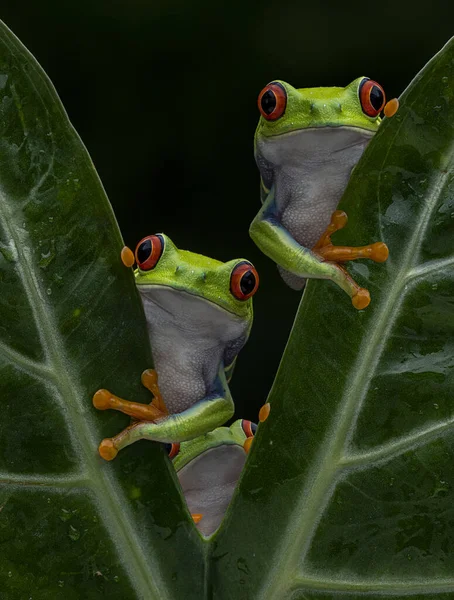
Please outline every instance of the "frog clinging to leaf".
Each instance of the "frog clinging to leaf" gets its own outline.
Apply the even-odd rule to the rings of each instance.
[[[383,109],[388,117],[398,108],[396,98],[386,104],[384,89],[377,82],[361,76],[344,88],[336,87],[297,89],[282,80],[276,80],[268,84],[259,95],[258,104],[261,115],[255,136],[255,156],[261,178],[261,198],[263,205],[250,227],[250,235],[261,250],[276,262],[283,278],[290,287],[301,290],[306,278],[331,279],[348,294],[357,309],[365,308],[370,302],[369,292],[354,281],[342,265],[346,261],[363,257],[382,263],[388,258],[388,248],[384,243],[378,242],[361,247],[333,246],[330,235],[347,225],[347,214],[336,209],[353,169],[381,122],[380,114]]]
[[[146,439],[168,443],[174,443],[192,439],[220,426],[233,416],[234,406],[228,385],[238,353],[247,341],[253,320],[252,298],[258,288],[259,278],[254,266],[248,260],[238,259],[225,263],[187,251],[179,250],[165,234],[149,235],[138,243],[135,254],[136,265],[135,280],[143,303],[156,371],[147,369],[142,375],[142,382],[154,395],[154,401],[149,405],[122,400],[107,390],[98,390],[92,399],[95,407],[101,410],[114,409],[130,415],[135,421],[117,436],[103,440],[99,448],[100,455],[107,460],[113,459],[120,449],[140,439]]]

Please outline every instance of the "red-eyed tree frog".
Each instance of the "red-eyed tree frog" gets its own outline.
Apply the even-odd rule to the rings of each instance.
[[[380,84],[362,76],[344,88],[335,87],[296,89],[284,81],[276,80],[267,85],[259,95],[258,104],[261,115],[255,135],[255,158],[261,175],[261,198],[263,205],[250,227],[250,235],[260,249],[276,263],[283,278],[290,287],[301,290],[307,278],[331,279],[348,294],[357,309],[365,308],[370,302],[369,292],[355,283],[340,263],[359,258],[368,258],[380,263],[388,258],[388,247],[382,242],[355,248],[331,245],[331,235],[346,225],[347,215],[341,211],[335,211],[354,168],[368,143],[380,126],[380,113],[385,107],[385,114],[390,117],[397,109],[398,103],[395,98],[386,105],[385,94]]]
[[[189,509],[200,532],[206,536],[211,535],[219,526],[233,494],[235,487],[245,463],[250,444],[258,426],[250,421],[240,419],[236,421],[229,427],[221,427],[189,441],[178,444],[167,444],[167,450],[176,470],[179,481]]]
[[[142,373],[142,383],[153,392],[155,399],[148,405],[122,400],[107,390],[98,390],[93,398],[94,406],[102,411],[109,408],[119,410],[137,420],[115,437],[102,440],[99,449],[101,456],[107,460],[113,459],[122,448],[140,439],[174,443],[193,439],[222,425],[233,416],[234,406],[228,385],[237,355],[248,339],[253,319],[252,297],[258,289],[259,277],[254,267],[248,260],[238,259],[225,263],[187,251],[179,250],[166,234],[155,234],[142,239],[137,246],[135,253],[136,264],[135,279],[144,308],[155,369]],[[159,378],[159,389],[157,385],[156,371]]]

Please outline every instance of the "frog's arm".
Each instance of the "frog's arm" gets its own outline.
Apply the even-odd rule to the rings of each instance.
[[[265,198],[261,209],[251,224],[249,232],[251,237],[261,251],[286,270],[302,278],[311,278],[330,279],[345,291],[352,299],[355,306],[355,299],[359,299],[367,291],[360,288],[348,274],[346,270],[335,263],[324,261],[310,249],[300,245],[282,225],[280,221],[274,197],[274,186]]]
[[[161,418],[154,422],[146,421],[139,421],[133,424],[114,437],[104,439],[99,446],[100,455],[107,460],[113,459],[119,450],[141,439],[146,439],[160,442],[175,443],[192,439],[223,425],[234,413],[234,404],[227,383],[224,371],[222,366],[214,383],[212,393],[182,412],[168,415]],[[121,401],[126,404],[122,407],[116,405],[116,409],[131,415],[131,411],[127,408],[133,403]]]

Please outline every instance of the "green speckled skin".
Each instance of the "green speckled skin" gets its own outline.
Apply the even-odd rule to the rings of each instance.
[[[165,243],[164,250],[155,268],[149,271],[135,270],[135,280],[138,287],[149,285],[159,285],[171,287],[172,289],[187,292],[213,303],[247,321],[250,329],[252,325],[253,315],[252,300],[242,301],[235,298],[229,291],[231,273],[234,266],[246,259],[236,259],[225,263],[193,252],[178,249],[168,236],[160,233]]]

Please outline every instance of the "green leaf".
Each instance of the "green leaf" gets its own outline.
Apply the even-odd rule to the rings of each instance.
[[[334,598],[454,598],[454,510],[454,235],[454,41],[450,42],[422,71],[403,94],[398,114],[384,123],[355,170],[341,205],[350,216],[348,227],[335,238],[334,243],[360,245],[383,239],[389,246],[390,258],[386,264],[358,263],[348,267],[353,276],[371,291],[372,303],[366,311],[354,311],[344,293],[328,281],[309,282],[270,397],[271,417],[260,427],[237,495],[213,544],[210,583],[218,599],[326,600]]]
[[[102,438],[117,433],[130,422],[124,415],[95,411],[90,398],[99,387],[106,387],[127,398],[151,400],[140,384],[141,370],[151,366],[151,357],[140,303],[130,269],[124,268],[118,256],[123,244],[113,213],[85,148],[72,127],[51,84],[37,62],[2,23],[0,27],[0,500],[0,595],[3,600],[65,600],[107,597],[122,600],[133,598],[201,598],[203,583],[202,543],[179,497],[173,471],[158,445],[140,442],[109,464],[98,458],[97,447]]]
[[[113,214],[89,157],[42,69],[4,25],[0,25],[0,408],[0,588],[2,600],[145,599],[314,600],[398,597],[447,599],[454,596],[453,520],[454,452],[453,419],[454,192],[453,161],[454,93],[454,42],[450,42],[424,69],[404,94],[399,114],[384,122],[353,175],[342,204],[351,217],[347,229],[337,235],[335,243],[361,244],[384,239],[392,252],[386,264],[357,263],[348,268],[371,291],[372,304],[366,311],[355,312],[345,295],[329,282],[309,282],[271,396],[271,416],[259,429],[241,484],[221,530],[208,542],[201,541],[180,499],[173,470],[157,445],[140,441],[108,464],[98,457],[97,444],[129,423],[123,414],[96,412],[90,398],[99,387],[106,387],[125,397],[149,402],[149,395],[140,385],[140,372],[152,364],[143,316],[131,272],[118,260],[122,242]]]

